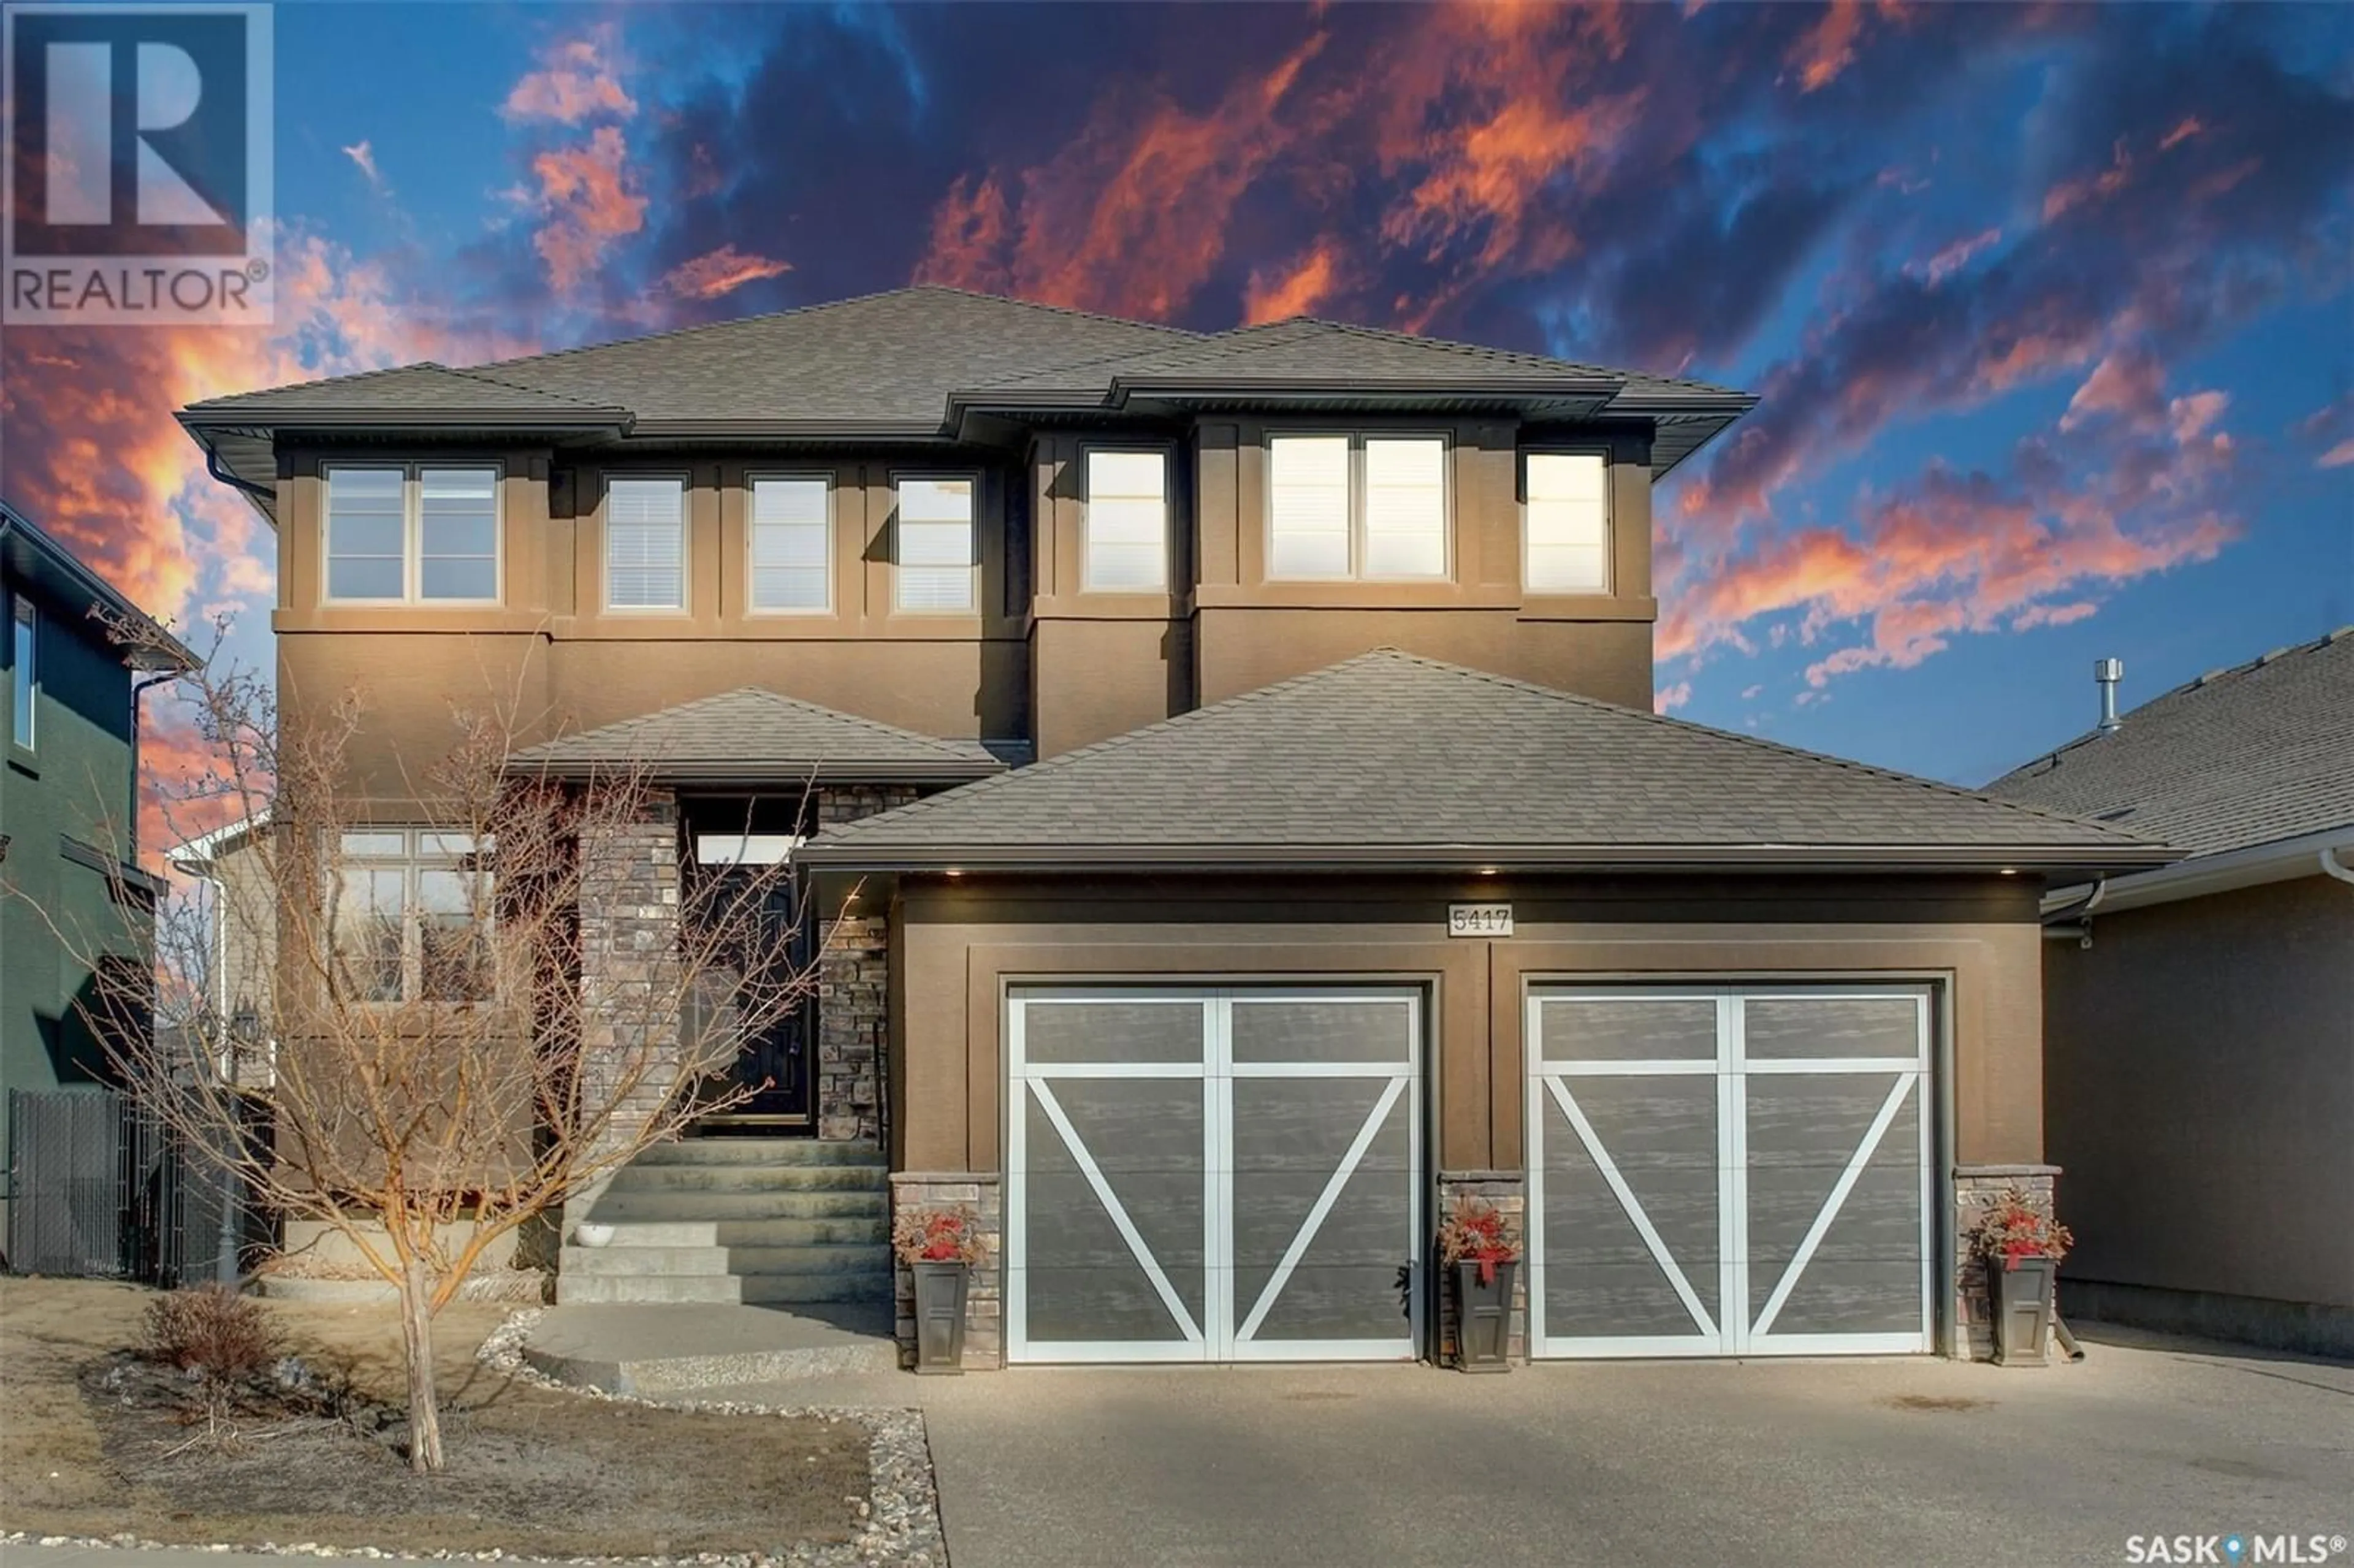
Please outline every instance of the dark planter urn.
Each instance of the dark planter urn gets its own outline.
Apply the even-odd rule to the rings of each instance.
[[[1995,1361],[1999,1365],[2045,1365],[2054,1296],[2055,1261],[2048,1257],[2023,1257],[2013,1260],[1988,1259],[1986,1266],[1992,1312]]]
[[[1454,1265],[1457,1309],[1458,1369],[1469,1372],[1502,1372],[1510,1370],[1510,1321],[1518,1261],[1493,1264],[1489,1280],[1482,1282],[1480,1264],[1463,1260]]]
[[[970,1266],[962,1262],[916,1261],[909,1265],[913,1277],[915,1305],[916,1372],[920,1374],[960,1374]]]

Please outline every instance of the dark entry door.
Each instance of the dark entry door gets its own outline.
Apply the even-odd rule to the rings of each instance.
[[[714,1134],[775,1135],[806,1129],[814,1125],[813,1055],[816,1022],[813,988],[802,984],[803,994],[765,1026],[746,1035],[733,1061],[733,1079],[748,1097],[723,1113],[703,1118],[697,1130]],[[758,991],[790,987],[811,968],[811,941],[803,921],[799,920],[797,879],[774,874],[774,867],[702,866],[716,898],[737,906],[744,898],[756,897],[759,931],[739,969],[745,988]]]

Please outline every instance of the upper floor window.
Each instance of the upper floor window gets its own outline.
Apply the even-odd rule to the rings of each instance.
[[[498,469],[412,464],[395,466],[331,466],[326,473],[326,597],[330,601],[489,603],[499,599]]]
[[[612,610],[684,610],[685,607],[686,519],[686,482],[675,477],[612,478],[608,483],[605,530],[606,609]]]
[[[897,480],[896,608],[901,611],[970,612],[976,607],[975,560],[975,482],[970,478],[902,476]]]
[[[23,597],[13,597],[10,622],[11,648],[11,710],[12,743],[29,751],[35,747],[36,726],[35,705],[37,689],[38,617],[35,604]]]
[[[1272,437],[1270,450],[1268,577],[1279,579],[1426,579],[1445,577],[1448,569],[1446,441],[1440,437],[1302,436]]]
[[[831,483],[820,477],[757,478],[752,482],[749,528],[749,608],[756,612],[826,612],[831,607]]]
[[[1168,587],[1168,461],[1164,452],[1091,449],[1086,453],[1084,588],[1095,591],[1162,591]]]
[[[1525,457],[1525,588],[1532,592],[1603,593],[1610,590],[1607,463],[1599,453],[1533,453]]]
[[[493,916],[491,874],[479,868],[478,842],[472,835],[421,829],[383,828],[345,832],[340,837],[332,934],[336,983],[343,995],[360,1001],[481,1002],[493,995],[494,976],[490,935]]]

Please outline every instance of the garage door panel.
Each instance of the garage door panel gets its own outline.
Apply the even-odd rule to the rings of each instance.
[[[1164,1343],[1174,1352],[1188,1345],[1188,1338],[1148,1277],[1130,1259],[1125,1267],[1112,1262],[1070,1266],[1029,1266],[1021,1271],[1020,1287],[1026,1310],[1029,1339],[1034,1342],[1059,1342],[1067,1345]]]
[[[1545,1059],[1566,1062],[1709,1060],[1717,1056],[1717,1007],[1713,1000],[1624,1000],[1582,999],[1548,1001],[1539,1003]]]
[[[1574,1283],[1554,1269],[1549,1243],[1544,1311],[1545,1329],[1549,1337],[1603,1340],[1635,1338],[1693,1337],[1702,1330],[1667,1275],[1645,1254],[1640,1261],[1577,1265]]]
[[[1634,1172],[1714,1171],[1719,1131],[1717,1095],[1713,1077],[1702,1075],[1647,1076],[1570,1077],[1562,1086],[1601,1142],[1614,1166],[1631,1180]],[[1571,1127],[1565,1110],[1562,1112],[1564,1127]]]
[[[1411,1060],[1413,1049],[1412,1012],[1394,999],[1373,1000],[1236,999],[1232,1009],[1231,1059],[1237,1065],[1373,1062],[1404,1064]]]
[[[1251,1338],[1259,1346],[1409,1340],[1412,1326],[1411,1268],[1396,1260],[1394,1242],[1386,1258],[1352,1264],[1325,1264],[1308,1259],[1295,1268]]]
[[[1748,1162],[1752,1171],[1808,1167],[1842,1171],[1861,1144],[1897,1084],[1895,1075],[1749,1075],[1746,1084]],[[1902,1140],[1895,1150],[1903,1158]]]
[[[1818,1256],[1809,1264],[1772,1323],[1770,1331],[1775,1337],[1871,1333],[1918,1333],[1922,1320],[1921,1270],[1917,1255],[1871,1260],[1836,1260]]]
[[[1919,1051],[1919,1000],[1914,997],[1751,997],[1744,1000],[1744,1054],[1750,1060],[1782,1060],[1804,1058],[1914,1058]]]
[[[1027,1001],[1022,1008],[1023,1056],[1027,1063],[1044,1065],[1119,1063],[1199,1064],[1204,1048],[1202,1003],[1197,1000],[1142,1001]]]

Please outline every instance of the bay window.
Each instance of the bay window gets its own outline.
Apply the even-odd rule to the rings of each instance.
[[[1379,580],[1444,579],[1449,569],[1447,442],[1437,436],[1285,435],[1269,441],[1269,521],[1267,574],[1270,579]]]

